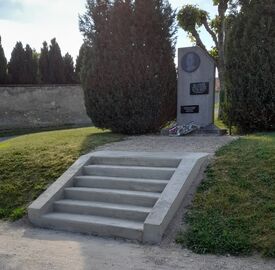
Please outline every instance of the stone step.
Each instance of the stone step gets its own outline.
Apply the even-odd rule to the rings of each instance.
[[[90,215],[108,217],[140,221],[144,222],[146,218],[150,212],[152,208],[129,205],[114,204],[99,202],[84,201],[72,200],[61,200],[54,203],[54,211],[59,212],[76,214],[85,215]]]
[[[153,180],[149,179],[127,178],[113,177],[99,176],[79,176],[74,178],[74,186],[79,187],[83,187],[109,189],[131,190],[136,191],[161,192],[162,192],[168,183],[168,180]]]
[[[100,176],[118,177],[139,178],[154,179],[169,180],[175,172],[175,168],[169,168],[164,167],[160,168],[153,167],[131,166],[124,166],[104,165],[91,165],[87,166],[84,166],[83,171],[85,175]]]
[[[73,232],[78,232],[97,235],[116,237],[121,237],[123,238],[141,241],[142,240],[143,226],[143,222],[132,221],[105,217],[85,215],[81,215],[64,213],[50,213],[42,216],[41,221],[44,227],[61,230]]]
[[[156,167],[169,167],[174,168],[178,167],[179,163],[180,163],[180,159],[172,158],[167,158],[145,157],[141,157],[143,156],[137,157],[129,157],[121,156],[111,157],[105,156],[103,157],[97,156],[92,158],[90,165],[110,165],[131,166],[135,166]]]
[[[70,188],[65,188],[65,199],[77,200],[92,201],[111,203],[120,204],[127,204],[148,207],[153,207],[160,196],[160,193],[149,192],[133,191],[107,189],[72,187],[68,187]]]

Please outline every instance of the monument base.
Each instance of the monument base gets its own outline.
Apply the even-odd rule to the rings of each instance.
[[[194,136],[198,135],[203,136],[211,135],[216,136],[223,136],[228,134],[228,133],[227,129],[221,129],[216,126],[217,125],[212,124],[210,125],[205,127],[201,127],[200,129],[195,130],[192,132],[183,136]],[[169,136],[169,129],[171,128],[165,128],[161,130],[161,135],[164,136]]]
[[[193,134],[204,135],[213,135],[222,136],[227,135],[228,132],[227,129],[221,129],[216,126],[217,125],[212,124],[206,127],[203,127],[199,129],[194,131]]]

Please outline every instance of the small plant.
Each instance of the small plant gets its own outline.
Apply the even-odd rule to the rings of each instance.
[[[10,217],[10,218],[13,222],[14,221],[23,217],[26,213],[26,208],[24,207],[20,207],[15,209],[11,212]]]

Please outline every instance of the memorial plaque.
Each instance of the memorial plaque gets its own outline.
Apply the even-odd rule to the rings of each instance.
[[[183,114],[198,113],[199,113],[199,105],[190,105],[188,106],[181,106],[181,113]]]
[[[201,82],[199,83],[191,83],[190,86],[190,95],[205,95],[209,94],[209,82]]]
[[[191,73],[195,71],[199,68],[201,61],[199,55],[194,52],[190,52],[186,54],[182,57],[182,59],[181,63],[182,69],[186,72]]]

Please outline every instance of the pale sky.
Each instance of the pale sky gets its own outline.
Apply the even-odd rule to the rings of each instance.
[[[79,49],[82,43],[82,37],[78,27],[78,15],[84,13],[86,0],[0,0],[0,34],[2,38],[2,43],[5,53],[7,59],[9,59],[11,52],[17,41],[21,41],[24,47],[27,43],[39,53],[42,46],[43,41],[50,43],[50,40],[55,37],[61,48],[62,56],[68,51],[75,59],[78,54]],[[185,4],[197,4],[202,8],[207,10],[213,16],[216,12],[216,7],[212,7],[212,0],[169,0],[173,7],[179,9]],[[181,47],[190,46],[191,44],[185,33],[179,29],[177,43],[177,47]],[[210,48],[212,44],[211,39],[203,30],[202,32],[203,38],[206,42],[207,47]]]

